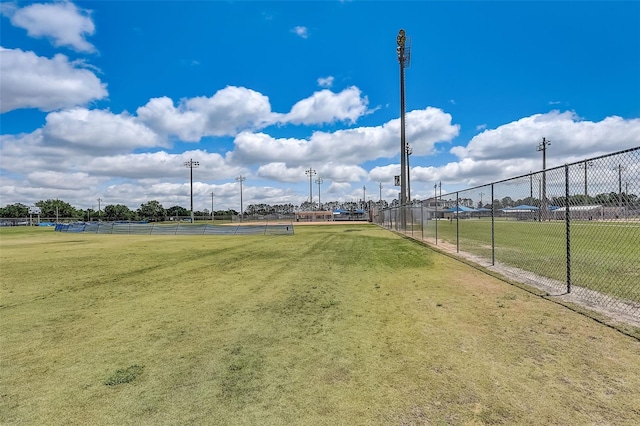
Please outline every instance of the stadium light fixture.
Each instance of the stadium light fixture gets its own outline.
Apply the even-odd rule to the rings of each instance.
[[[195,168],[199,167],[199,162],[197,161],[193,161],[191,158],[188,162],[184,162],[184,166],[189,168],[190,170],[190,198],[191,204],[190,202],[191,212],[191,223],[194,223],[193,199],[193,168]]]

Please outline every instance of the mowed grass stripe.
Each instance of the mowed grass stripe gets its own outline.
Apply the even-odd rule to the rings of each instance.
[[[573,221],[571,225],[571,266],[572,284],[600,292],[607,295],[640,303],[640,261],[640,225],[633,223],[608,223]],[[507,220],[496,220],[494,229],[495,235],[495,260],[499,262],[563,282],[566,280],[566,224],[562,221],[542,222]],[[491,219],[466,219],[459,221],[460,250],[479,255],[491,260]],[[438,238],[453,244],[456,244],[456,222],[438,221]],[[433,237],[435,233],[435,227],[432,220],[428,226],[428,236]]]
[[[640,418],[640,342],[431,251],[413,242],[370,225],[325,226],[297,227],[295,236],[171,236],[67,235],[39,230],[0,232],[0,258],[2,267],[0,371],[2,386],[0,417],[1,424],[472,424],[637,424]]]

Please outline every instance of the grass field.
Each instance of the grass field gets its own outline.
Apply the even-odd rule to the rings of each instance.
[[[623,299],[640,303],[640,223],[613,223],[574,221],[571,227],[571,271],[573,284]],[[509,220],[496,220],[494,229],[496,250],[495,257],[496,261],[563,282],[566,280],[566,248],[565,225],[564,221],[540,222]],[[460,250],[491,259],[491,219],[468,219],[459,221]],[[438,238],[452,244],[456,244],[456,222],[443,221],[438,222]],[[435,234],[435,221],[429,221],[425,235],[433,238]]]
[[[294,236],[141,236],[56,233],[49,229],[0,229],[1,292],[0,305],[0,424],[122,425],[131,424],[309,425],[512,424],[542,425],[591,424],[636,425],[640,423],[640,342],[563,307],[533,295],[374,225],[298,226]]]

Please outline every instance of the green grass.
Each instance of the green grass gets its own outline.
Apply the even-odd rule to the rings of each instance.
[[[640,302],[640,223],[610,223],[573,221],[571,228],[571,264],[572,284],[594,290],[619,298]],[[564,221],[541,222],[506,220],[496,220],[494,229],[496,249],[495,256],[496,261],[563,282],[566,280],[566,248],[565,225]],[[491,259],[491,219],[467,219],[459,221],[460,243],[460,250]],[[438,221],[438,238],[452,244],[456,244],[456,222]],[[435,233],[433,222],[429,222],[428,236],[433,237]]]
[[[297,226],[295,236],[144,236],[65,234],[42,229],[0,230],[1,291],[0,296],[0,424],[137,424],[313,425],[358,424],[638,424],[640,417],[640,342],[594,321],[489,276],[392,233],[369,225]]]

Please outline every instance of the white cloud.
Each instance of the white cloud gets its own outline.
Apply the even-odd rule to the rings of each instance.
[[[286,163],[278,162],[274,162],[259,167],[255,175],[264,179],[282,182],[296,183],[308,178],[305,176],[303,167],[297,167],[291,168],[287,167]]]
[[[118,177],[130,179],[145,179],[148,183],[154,180],[177,179],[183,180],[190,176],[190,169],[183,164],[192,159],[199,162],[199,167],[193,169],[193,181],[231,178],[247,171],[242,167],[227,164],[219,154],[196,150],[177,154],[173,154],[162,151],[150,153],[135,153],[112,156],[95,157],[88,161],[83,169],[97,175],[115,178]]]
[[[291,31],[300,37],[305,39],[308,38],[308,30],[306,27],[302,26],[297,26],[293,28],[292,27]]]
[[[368,98],[362,95],[359,88],[352,86],[342,91],[337,94],[327,89],[316,92],[310,97],[297,102],[292,108],[290,112],[283,117],[280,121],[296,124],[310,124],[331,123],[337,121],[345,121],[353,124],[358,118],[367,113]]]
[[[477,130],[475,131],[482,131],[486,129],[487,127],[487,125],[485,124],[479,124],[481,125],[477,125],[475,129]]]
[[[165,97],[152,99],[144,106],[137,109],[138,119],[159,133],[167,135],[175,135],[185,141],[197,141],[204,136],[219,136],[234,135],[243,130],[252,130],[259,129],[276,121],[278,115],[271,112],[271,108],[268,97],[252,90],[241,87],[229,86],[218,91],[211,97],[200,97],[183,99],[176,108],[170,98]]]
[[[61,146],[79,152],[87,152],[93,155],[129,152],[136,148],[147,148],[161,146],[167,144],[152,131],[127,114],[113,114],[107,111],[99,110],[88,110],[84,108],[74,108],[74,109],[51,113],[46,116],[46,124],[42,131],[44,139],[44,144]]]
[[[2,100],[0,107],[0,113],[21,108],[36,108],[46,111],[83,105],[93,100],[101,99],[107,96],[106,84],[102,83],[94,73],[82,67],[82,63],[70,62],[66,56],[58,54],[51,59],[38,56],[33,52],[16,49],[7,49],[0,47],[0,96]]]
[[[94,187],[103,182],[102,179],[92,176],[85,172],[68,173],[52,171],[35,171],[27,174],[27,179],[28,185],[49,189],[64,190],[73,190],[78,188],[80,182],[82,182],[82,186],[89,187]]]
[[[331,88],[333,84],[334,78],[333,76],[327,76],[329,77],[322,78],[322,77],[317,80],[319,86],[322,87],[327,88]]]
[[[311,157],[317,163],[335,162],[341,164],[356,164],[380,158],[390,158],[398,154],[398,136],[400,132],[400,119],[394,119],[380,126],[374,127],[363,127],[332,132],[314,132],[310,139],[274,138],[267,134],[242,132],[235,139],[235,150],[227,156],[230,161],[246,164],[252,164],[276,162],[285,162],[290,167],[304,166]],[[407,114],[406,123],[407,140],[412,144],[414,155],[426,155],[432,152],[435,142],[449,141],[458,134],[458,125],[451,125],[451,116],[438,109],[430,107],[424,110],[411,111]]]
[[[43,4],[34,4],[19,8],[4,7],[2,12],[10,17],[11,22],[14,26],[26,29],[29,36],[34,37],[45,37],[50,38],[55,46],[65,46],[81,52],[95,52],[95,47],[86,40],[86,36],[94,35],[95,27],[88,10],[77,8],[73,3],[66,1]]]
[[[332,182],[326,192],[330,194],[341,194],[345,193],[351,189],[351,184],[350,184],[346,182]]]
[[[401,164],[390,164],[388,165],[375,167],[369,171],[368,178],[370,181],[381,182],[394,182],[394,176],[401,174]]]
[[[598,122],[582,120],[573,112],[552,111],[545,114],[536,114],[483,132],[477,135],[464,147],[460,146],[452,148],[450,152],[462,159],[471,159],[475,161],[490,160],[507,160],[515,163],[522,159],[540,158],[540,153],[536,152],[536,147],[544,136],[552,142],[547,152],[547,167],[566,163],[570,157],[585,158],[629,148],[640,146],[640,119],[625,119],[615,116],[608,117]],[[528,170],[519,169],[524,173]]]

